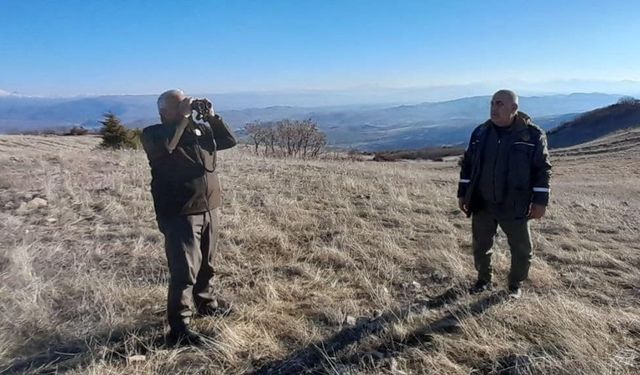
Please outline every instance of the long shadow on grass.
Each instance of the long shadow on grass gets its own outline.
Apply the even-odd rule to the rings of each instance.
[[[334,358],[334,361],[343,365],[352,365],[367,364],[373,366],[378,362],[387,358],[392,358],[397,356],[406,350],[413,347],[419,347],[425,351],[429,351],[433,349],[432,343],[434,335],[439,334],[452,334],[460,332],[460,323],[464,320],[468,318],[480,315],[492,307],[503,302],[508,299],[508,294],[504,291],[487,296],[467,306],[461,307],[447,314],[443,317],[425,326],[418,328],[409,334],[405,335],[403,339],[391,340],[386,341],[366,350],[366,353],[375,353],[375,355],[368,355],[363,358],[362,353],[357,353],[353,355]]]
[[[50,347],[48,350],[15,360],[7,366],[0,364],[0,374],[58,374],[73,369],[77,369],[87,365],[95,355],[97,348],[104,348],[103,356],[106,361],[125,360],[128,353],[143,354],[164,344],[163,327],[163,321],[139,326],[131,326],[92,335],[84,339],[78,339]],[[91,356],[85,355],[92,352]]]
[[[458,299],[465,292],[463,286],[458,286],[449,289],[442,294],[423,303],[405,309],[389,311],[376,318],[363,320],[354,326],[343,329],[327,339],[320,342],[313,343],[305,347],[295,351],[285,359],[270,362],[250,373],[255,375],[272,374],[323,373],[322,369],[328,364],[327,358],[333,358],[340,357],[341,352],[348,347],[382,331],[387,326],[406,319],[410,314],[417,313],[425,309],[432,309],[439,308]]]

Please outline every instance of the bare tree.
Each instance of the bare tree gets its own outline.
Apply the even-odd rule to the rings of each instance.
[[[275,122],[266,122],[264,123],[256,122],[245,125],[245,129],[254,146],[254,152],[258,155],[260,148],[263,148],[265,156],[295,157],[305,158],[318,156],[324,149],[326,145],[326,136],[318,128],[315,122],[311,120],[292,120],[287,119]]]
[[[263,142],[262,125],[260,122],[252,122],[254,123],[249,123],[245,125],[245,131],[254,145],[254,151],[257,155],[259,147]]]

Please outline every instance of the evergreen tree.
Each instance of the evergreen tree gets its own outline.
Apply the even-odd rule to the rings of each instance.
[[[135,135],[128,131],[115,114],[109,112],[104,115],[104,120],[99,122],[103,125],[102,126],[100,133],[103,139],[101,145],[102,147],[115,149],[132,148],[137,148],[137,144],[134,139]]]

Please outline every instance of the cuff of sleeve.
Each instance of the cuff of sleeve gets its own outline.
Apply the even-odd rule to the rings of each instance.
[[[548,205],[549,197],[549,192],[540,192],[534,191],[533,194],[532,199],[532,203],[533,203],[546,206]]]

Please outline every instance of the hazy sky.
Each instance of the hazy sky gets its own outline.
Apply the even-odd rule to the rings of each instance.
[[[255,1],[176,1],[0,0],[0,89],[38,95],[122,94],[156,93],[170,87],[180,87],[191,92],[222,92],[297,89],[327,89],[423,86],[518,80],[536,82],[563,79],[640,80],[640,1],[578,1],[426,1],[331,1],[327,0]]]

